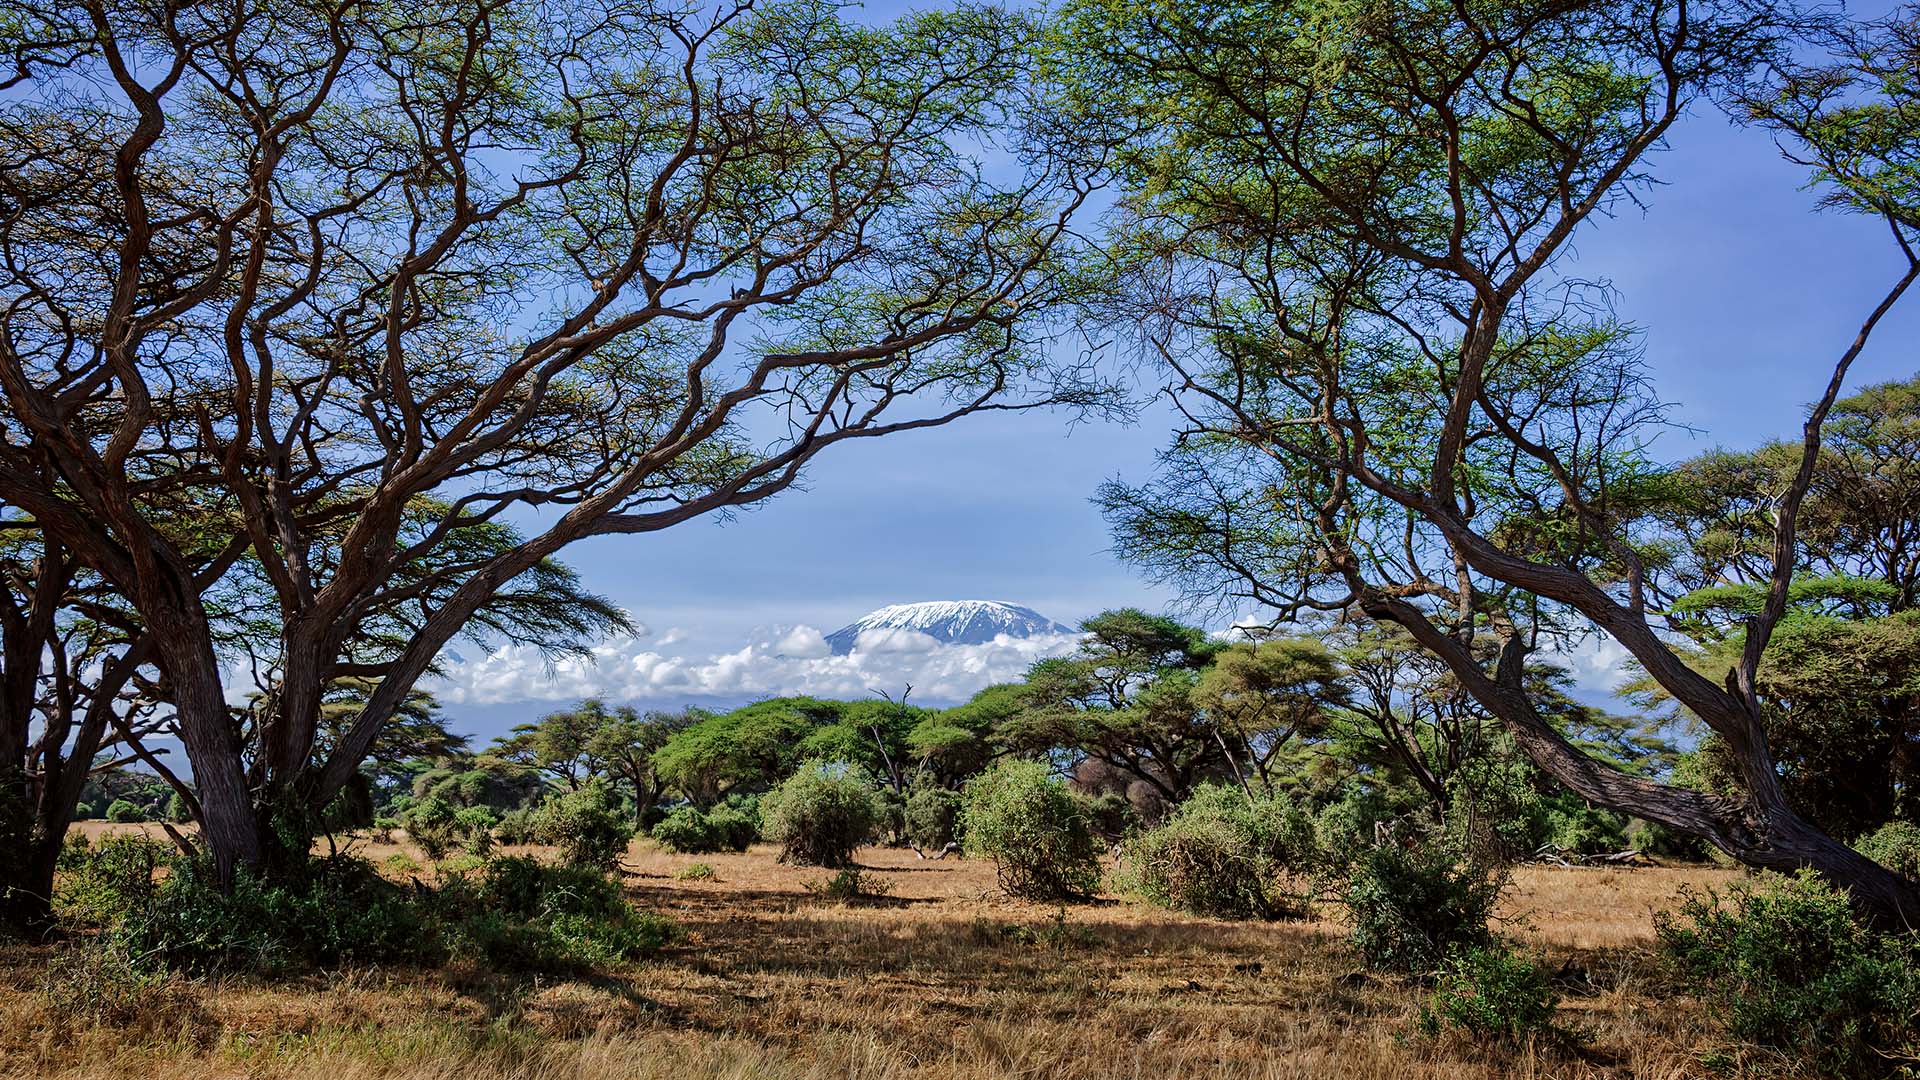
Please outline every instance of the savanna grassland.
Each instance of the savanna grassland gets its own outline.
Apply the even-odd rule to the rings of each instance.
[[[1501,1050],[1414,1035],[1413,1021],[1428,992],[1420,984],[1363,972],[1331,907],[1306,922],[1236,923],[1197,918],[1112,898],[1058,908],[1003,899],[990,863],[868,846],[856,858],[875,895],[835,902],[821,892],[830,872],[782,865],[769,844],[735,855],[674,856],[641,839],[627,853],[620,870],[630,900],[675,919],[683,935],[656,958],[575,979],[507,976],[458,962],[444,970],[347,969],[273,982],[217,977],[154,984],[130,1015],[56,1018],[47,1001],[62,973],[57,947],[10,947],[0,968],[0,1073],[10,1077],[570,1078],[577,1077],[1675,1077],[1705,1074],[1697,1055],[1714,1037],[1693,1001],[1658,988],[1659,967],[1651,953],[1654,912],[1672,905],[1680,889],[1725,883],[1739,872],[1712,868],[1520,868],[1503,910],[1504,928],[1555,971],[1566,1041]],[[363,839],[356,848],[395,875],[428,874],[418,851]]]

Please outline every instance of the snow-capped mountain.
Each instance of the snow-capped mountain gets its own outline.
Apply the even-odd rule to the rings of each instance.
[[[1076,633],[1072,628],[1053,621],[1027,607],[998,601],[967,600],[911,603],[882,607],[825,637],[835,655],[850,654],[862,634],[871,631],[910,631],[927,635],[945,644],[983,644],[1001,635],[1017,638]]]

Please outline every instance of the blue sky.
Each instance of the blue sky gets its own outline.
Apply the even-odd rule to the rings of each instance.
[[[636,642],[610,643],[599,667],[549,673],[531,656],[496,657],[486,665],[455,667],[455,680],[441,689],[457,722],[489,735],[589,690],[662,707],[711,697],[696,691],[721,686],[721,699],[853,685],[863,673],[840,671],[822,684],[809,668],[767,666],[775,642],[794,625],[831,630],[883,604],[934,599],[1005,598],[1069,623],[1115,605],[1166,608],[1175,598],[1146,585],[1106,553],[1108,537],[1088,497],[1103,478],[1143,479],[1166,432],[1165,418],[1150,415],[1137,424],[1067,424],[1064,416],[1030,414],[963,421],[948,428],[837,448],[817,459],[806,486],[728,522],[695,521],[658,534],[584,542],[564,554],[594,588],[629,609],[651,632]],[[1680,126],[1654,168],[1666,183],[1652,193],[1645,214],[1634,208],[1589,228],[1578,238],[1576,272],[1615,284],[1620,315],[1643,329],[1654,385],[1696,435],[1668,435],[1662,451],[1671,458],[1795,433],[1805,402],[1818,394],[1836,357],[1899,269],[1881,225],[1817,210],[1798,167],[1782,160],[1765,133],[1734,128],[1720,113],[1704,108]],[[1854,387],[1913,373],[1919,297],[1885,321],[1848,383]],[[970,681],[1006,676],[1032,658],[1022,655],[906,658],[867,677],[906,679],[935,661],[943,670],[922,680],[958,694]],[[646,683],[625,672],[637,656],[643,666],[679,665],[694,674]],[[758,663],[763,677],[742,681],[737,673]]]

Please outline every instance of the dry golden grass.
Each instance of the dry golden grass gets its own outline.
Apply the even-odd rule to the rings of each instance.
[[[1561,1022],[1582,1035],[1579,1046],[1502,1051],[1452,1042],[1429,1044],[1407,1034],[1425,991],[1358,972],[1336,921],[1235,925],[1113,900],[1059,910],[999,898],[989,864],[956,859],[925,861],[906,851],[862,849],[860,864],[891,887],[886,897],[833,905],[808,892],[827,872],[781,866],[767,846],[739,855],[670,856],[641,841],[624,862],[632,899],[681,921],[687,936],[657,959],[586,980],[511,980],[483,970],[336,972],[272,986],[235,980],[169,989],[134,1029],[62,1023],[42,995],[47,950],[16,950],[0,960],[0,1076],[207,1078],[656,1078],[1198,1078],[1681,1077],[1699,1075],[1693,1050],[1706,1036],[1694,1005],[1650,993],[1652,912],[1670,905],[1681,884],[1723,881],[1732,872],[1708,869],[1522,869],[1508,905],[1509,930],[1565,973]],[[714,880],[678,880],[675,871],[697,861],[715,867]],[[403,848],[362,840],[356,849],[378,862]]]

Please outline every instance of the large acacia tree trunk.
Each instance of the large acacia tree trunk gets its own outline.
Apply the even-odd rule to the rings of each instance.
[[[213,858],[217,880],[230,883],[236,866],[259,867],[264,855],[261,826],[242,765],[243,758],[240,735],[224,696],[217,661],[206,638],[195,641],[155,628],[159,657],[173,688],[172,700],[181,739],[194,772],[203,834]]]

